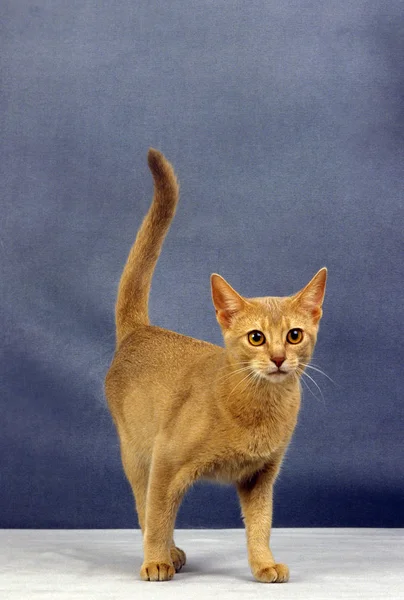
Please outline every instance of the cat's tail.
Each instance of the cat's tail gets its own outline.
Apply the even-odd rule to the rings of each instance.
[[[148,153],[148,164],[154,178],[154,194],[151,206],[138,232],[135,242],[131,249],[120,280],[116,306],[116,335],[117,345],[131,332],[136,324],[149,324],[148,309],[148,301],[152,277],[163,243],[171,222],[174,216],[179,196],[179,186],[172,166],[159,151],[151,148]]]

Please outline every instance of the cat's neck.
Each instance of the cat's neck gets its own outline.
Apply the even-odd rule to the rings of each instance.
[[[250,366],[234,361],[226,351],[221,362],[222,363],[217,372],[216,381],[216,393],[222,409],[238,419],[246,420],[246,424],[272,418],[275,413],[282,412],[289,407],[294,410],[298,410],[298,406],[300,402],[300,385],[297,376],[292,374],[280,382],[272,382],[255,373]]]

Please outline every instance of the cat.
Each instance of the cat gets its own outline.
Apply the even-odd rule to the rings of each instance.
[[[134,494],[139,523],[143,534],[144,558],[140,573],[142,579],[148,581],[169,581],[186,563],[186,555],[173,541],[175,517],[184,493],[199,478],[235,484],[238,492],[246,531],[249,564],[254,577],[261,582],[286,582],[289,577],[288,567],[274,560],[269,544],[272,518],[272,491],[285,452],[297,422],[300,402],[300,376],[310,360],[316,341],[325,290],[327,270],[322,268],[301,291],[289,297],[269,297],[247,298],[240,295],[218,274],[211,275],[211,292],[217,320],[224,336],[224,348],[151,325],[148,316],[148,300],[153,272],[178,202],[179,186],[172,166],[158,150],[149,149],[148,162],[154,181],[153,201],[131,249],[120,280],[116,308],[116,351],[105,381],[106,398],[119,436],[123,467]]]

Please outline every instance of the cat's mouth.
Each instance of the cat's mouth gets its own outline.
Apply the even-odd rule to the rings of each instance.
[[[277,369],[279,370],[268,372],[270,371],[266,371],[260,374],[266,379],[272,381],[279,381],[283,379],[288,375],[290,374],[290,371],[286,371],[281,369]]]

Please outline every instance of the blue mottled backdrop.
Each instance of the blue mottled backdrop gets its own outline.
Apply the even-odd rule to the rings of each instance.
[[[221,344],[210,298],[209,274],[216,270],[244,295],[284,295],[299,290],[323,264],[329,267],[329,284],[315,361],[336,383],[313,371],[318,388],[307,379],[300,421],[276,488],[275,526],[404,526],[403,279],[403,111],[404,13],[402,1],[238,0],[123,0],[118,3],[105,0],[3,0],[0,7],[1,125],[0,150],[1,221],[0,240],[1,311],[0,527],[133,527],[136,522],[132,497],[120,464],[118,441],[103,397],[103,379],[114,349],[113,307],[118,279],[131,243],[151,199],[152,181],[145,162],[148,146],[160,148],[174,164],[181,182],[181,204],[153,279],[151,311],[153,323]],[[187,495],[177,521],[181,527],[236,527],[242,525],[234,489],[200,484]]]

